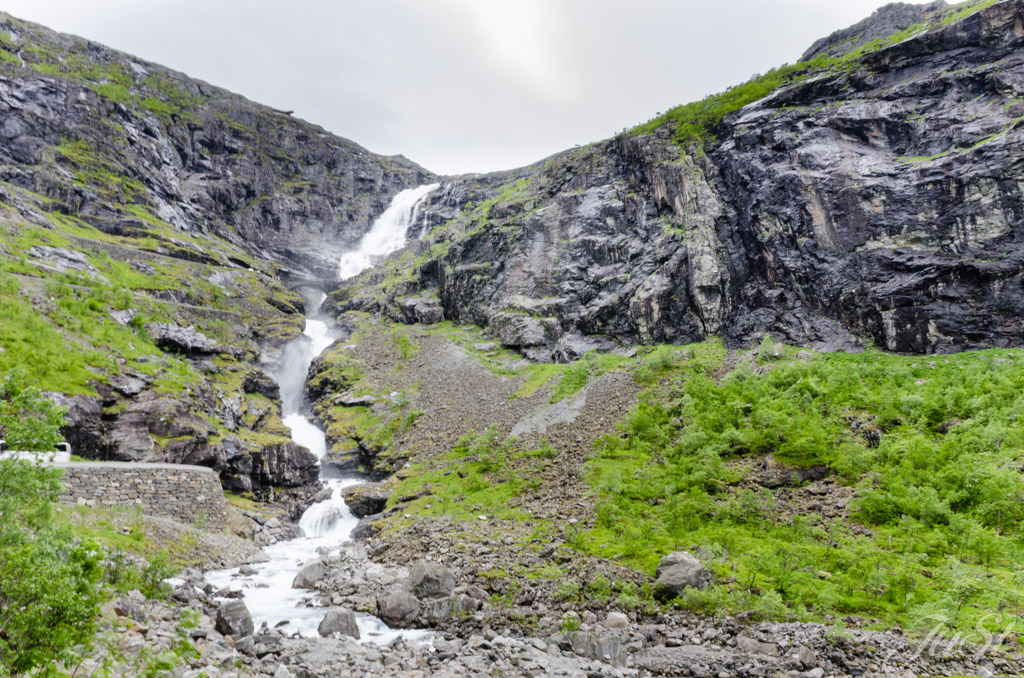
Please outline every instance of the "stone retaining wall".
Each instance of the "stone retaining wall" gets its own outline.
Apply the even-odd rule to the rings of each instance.
[[[218,476],[213,470],[205,467],[172,464],[121,463],[57,463],[51,465],[64,471],[63,482],[66,491],[60,496],[63,502],[105,506],[142,506],[144,513],[169,517],[187,524],[194,523],[212,529],[224,529],[227,521],[227,506]]]

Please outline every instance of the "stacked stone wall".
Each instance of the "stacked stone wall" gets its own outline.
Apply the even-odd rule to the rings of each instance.
[[[194,524],[214,529],[223,529],[227,522],[227,506],[218,476],[213,470],[205,467],[169,464],[117,463],[59,463],[51,465],[64,471],[63,482],[66,491],[61,495],[62,502],[102,506],[141,506],[144,513],[169,517],[187,524]]]

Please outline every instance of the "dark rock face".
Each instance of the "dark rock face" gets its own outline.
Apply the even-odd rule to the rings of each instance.
[[[354,516],[361,518],[382,512],[391,493],[391,487],[387,484],[370,482],[344,488],[342,494],[347,505]]]
[[[446,224],[401,254],[410,260],[438,250],[404,282],[380,295],[383,272],[368,272],[331,296],[335,309],[368,309],[402,321],[409,299],[436,293],[448,320],[486,325],[501,342],[536,358],[571,358],[590,348],[641,342],[689,342],[720,334],[733,344],[751,343],[768,334],[784,341],[826,350],[855,349],[868,341],[892,351],[937,352],[1021,344],[1024,339],[1024,161],[1024,103],[1024,2],[1002,2],[956,23],[940,27],[862,57],[853,70],[820,75],[785,87],[725,118],[704,150],[675,146],[666,127],[646,136],[623,136],[516,171],[454,180],[430,196],[420,215],[431,224]]]
[[[36,245],[14,254],[0,242],[0,256],[18,254],[44,278],[68,271],[94,283],[121,285],[99,261],[123,263],[128,308],[111,309],[109,316],[122,327],[135,328],[149,343],[148,368],[141,371],[130,356],[111,355],[110,365],[96,370],[95,395],[53,396],[69,407],[64,433],[76,453],[89,458],[200,464],[219,470],[225,487],[263,499],[303,493],[317,478],[315,461],[308,452],[290,443],[280,419],[278,387],[257,367],[262,357],[300,330],[304,301],[285,286],[321,286],[335,279],[339,253],[359,240],[399,190],[430,181],[432,175],[404,158],[379,156],[310,124],[160,66],[72,36],[63,35],[0,13],[0,177],[0,200],[9,207],[0,218],[12,234],[22,228],[67,230],[67,246]],[[171,369],[187,374],[187,387],[162,379]],[[153,298],[167,306],[158,314],[150,313]],[[91,347],[70,337],[69,351]],[[160,322],[137,322],[159,316]]]
[[[839,55],[870,41],[887,37],[921,22],[932,13],[947,6],[945,0],[936,0],[925,5],[900,2],[891,3],[874,11],[871,16],[845,29],[841,29],[817,41],[802,55],[801,60],[808,60],[822,54],[833,56]]]
[[[48,150],[66,139],[80,140],[110,159],[119,173],[142,181],[156,214],[184,232],[216,234],[298,274],[315,279],[334,280],[339,253],[356,242],[398,191],[430,180],[431,174],[400,156],[385,159],[313,125],[170,70],[100,46],[0,14],[1,27],[17,42],[42,44],[47,51],[67,52],[151,86],[151,99],[166,100],[164,105],[138,106],[104,97],[87,84],[26,68],[0,77],[0,163],[8,166],[4,180],[56,200],[62,211],[79,214],[102,230],[124,234],[141,223],[91,187],[70,187],[60,165],[47,163]],[[206,256],[201,249],[192,250],[194,259]],[[181,242],[168,244],[182,249],[189,245]]]

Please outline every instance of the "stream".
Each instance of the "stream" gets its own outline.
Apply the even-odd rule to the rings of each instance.
[[[300,519],[301,537],[276,543],[264,549],[267,560],[248,564],[256,574],[241,575],[238,568],[207,572],[206,579],[220,590],[226,587],[241,592],[257,629],[265,622],[271,628],[285,621],[283,630],[309,637],[318,637],[317,628],[328,608],[310,606],[312,591],[292,588],[292,581],[304,563],[319,557],[321,552],[335,553],[347,541],[358,522],[342,499],[341,489],[362,482],[357,478],[321,478],[324,485],[332,490],[331,498],[311,505]],[[342,335],[319,310],[326,296],[321,292],[316,299],[310,299],[303,335],[285,344],[280,362],[272,374],[280,386],[283,422],[290,428],[293,441],[311,450],[318,459],[323,459],[327,452],[324,432],[306,415],[305,382],[312,361]],[[355,249],[342,255],[339,262],[339,281],[355,276],[405,244],[407,230],[414,221],[419,204],[437,183],[400,191]],[[385,645],[399,638],[421,641],[429,636],[429,632],[416,630],[392,630],[372,615],[356,613],[357,623],[362,641]]]

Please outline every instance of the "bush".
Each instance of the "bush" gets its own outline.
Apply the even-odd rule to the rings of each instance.
[[[87,642],[91,636],[102,595],[100,587],[102,554],[93,544],[74,541],[69,529],[54,525],[52,507],[60,492],[60,471],[23,460],[0,460],[0,675],[18,674],[68,658],[71,647]],[[9,374],[0,384],[0,427],[12,446],[25,449],[52,449],[58,440],[62,412],[27,383],[21,373]]]
[[[59,428],[63,422],[64,410],[47,399],[35,386],[29,385],[26,377],[20,369],[15,369],[0,382],[0,437],[9,449],[32,451],[53,451],[57,443],[63,440]]]
[[[580,586],[577,581],[570,579],[561,583],[552,595],[553,600],[561,602],[578,600],[580,592]]]

